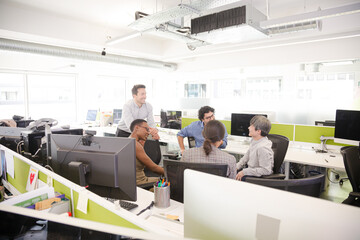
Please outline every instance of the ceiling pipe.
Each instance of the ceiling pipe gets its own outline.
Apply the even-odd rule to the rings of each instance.
[[[153,60],[125,56],[110,54],[106,54],[105,49],[101,52],[98,52],[69,48],[47,45],[22,41],[0,38],[0,49],[4,50],[20,52],[52,56],[70,58],[84,60],[104,62],[110,63],[121,64],[143,67],[156,68],[166,70],[175,71],[177,68],[177,64]]]

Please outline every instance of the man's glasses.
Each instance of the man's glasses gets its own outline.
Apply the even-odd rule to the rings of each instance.
[[[204,118],[206,120],[210,119],[215,117],[213,113],[212,115]]]
[[[148,132],[151,130],[147,127],[143,126],[138,126],[144,128],[146,128],[144,129]]]

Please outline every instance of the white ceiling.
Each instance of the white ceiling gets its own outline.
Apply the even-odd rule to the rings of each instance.
[[[104,43],[109,39],[132,32],[128,25],[134,21],[136,11],[152,14],[175,6],[182,2],[188,4],[192,1],[168,0],[64,0],[59,1],[51,0],[0,0],[0,37],[90,50],[100,51],[104,48],[110,53],[149,58],[159,60],[177,62],[185,61],[190,58],[223,52],[237,51],[242,48],[261,47],[272,44],[288,44],[292,42],[325,39],[336,37],[348,37],[360,34],[360,13],[338,17],[334,17],[323,20],[323,26],[321,31],[317,30],[287,34],[280,36],[275,36],[268,39],[254,42],[212,45],[200,48],[190,52],[185,43],[149,34],[144,34],[136,38],[107,47]],[[327,9],[360,2],[352,0],[314,0],[310,1],[302,0],[254,0],[252,1],[240,1],[246,3],[252,3],[254,7],[266,14],[268,1],[269,18],[273,19],[315,11],[319,9]]]

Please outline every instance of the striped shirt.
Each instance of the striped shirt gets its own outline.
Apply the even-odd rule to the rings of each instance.
[[[212,146],[212,150],[208,156],[206,156],[205,152],[202,146],[198,148],[192,148],[185,151],[184,152],[181,161],[188,162],[209,163],[215,163],[226,164],[228,165],[227,176],[229,178],[235,179],[236,175],[236,162],[235,157],[227,153],[222,151],[216,147]]]

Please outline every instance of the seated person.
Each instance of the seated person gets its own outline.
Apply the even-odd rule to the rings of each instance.
[[[183,140],[186,137],[194,137],[195,141],[196,147],[200,147],[203,145],[204,139],[202,132],[207,123],[212,120],[215,120],[214,111],[216,111],[212,108],[208,106],[204,106],[199,109],[198,113],[198,117],[200,121],[193,122],[189,125],[179,131],[177,135],[179,146],[182,154],[184,152],[185,148]],[[226,148],[227,144],[227,137],[228,135],[225,126],[223,125],[225,129],[225,134],[219,147],[223,149]]]
[[[264,175],[270,175],[274,171],[272,171],[274,163],[274,155],[272,149],[272,143],[267,137],[268,134],[271,128],[271,123],[267,118],[263,116],[258,115],[253,117],[250,121],[249,134],[252,138],[249,149],[236,165],[237,169],[240,170],[236,176],[236,180],[240,180],[244,181],[246,177],[243,176],[251,176],[260,177]],[[246,166],[247,164],[247,168],[243,168]]]
[[[164,175],[164,169],[153,162],[145,152],[144,147],[145,142],[147,138],[150,133],[149,127],[146,121],[142,119],[137,119],[132,122],[130,126],[131,133],[132,134],[128,137],[136,139],[136,184],[139,185],[147,183],[155,182],[160,179],[156,177],[147,177],[144,172],[144,168],[146,167],[153,172],[160,175]]]
[[[236,162],[235,157],[225,152],[224,152],[217,148],[222,144],[222,140],[225,134],[225,129],[223,123],[216,120],[211,120],[206,124],[202,133],[204,138],[204,142],[202,147],[196,148],[192,148],[184,151],[182,156],[181,161],[189,162],[212,163],[224,163],[228,165],[227,176],[229,178],[235,179],[236,173]]]

